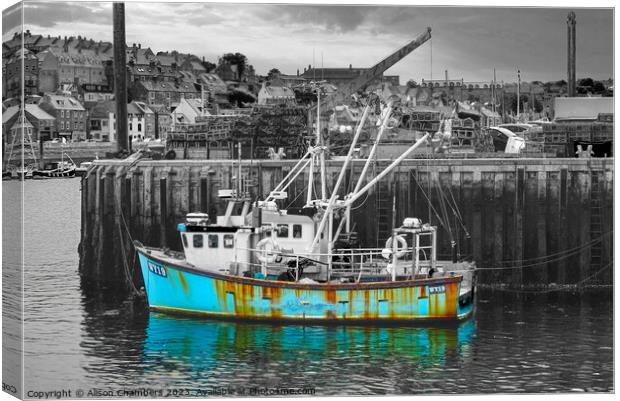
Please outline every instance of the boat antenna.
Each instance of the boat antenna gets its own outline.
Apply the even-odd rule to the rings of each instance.
[[[315,49],[313,46],[313,76],[313,80],[316,81],[316,77],[315,54]]]

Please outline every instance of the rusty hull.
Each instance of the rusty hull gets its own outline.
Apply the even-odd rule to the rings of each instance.
[[[406,281],[334,284],[307,284],[240,277],[196,270],[182,260],[169,258],[158,252],[138,249],[149,304],[152,309],[169,312],[198,314],[230,318],[309,321],[402,321],[457,320],[466,316],[470,313],[460,309],[459,300],[461,276]]]

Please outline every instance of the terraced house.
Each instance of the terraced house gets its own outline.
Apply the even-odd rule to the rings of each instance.
[[[39,62],[36,56],[30,51],[24,48],[16,51],[14,55],[7,60],[3,74],[5,74],[4,84],[6,85],[5,94],[8,97],[20,97],[22,92],[22,79],[24,86],[24,93],[26,96],[38,94],[38,80]],[[23,63],[23,71],[22,68],[22,61]]]
[[[104,61],[109,60],[109,56],[101,53],[95,47],[95,50],[78,48],[70,48],[66,43],[62,49],[51,47],[46,50],[39,53],[38,56],[40,61],[39,70],[39,92],[50,92],[54,91],[62,84],[67,83],[90,84],[99,84],[106,85],[108,81],[106,74]]]
[[[46,94],[41,100],[39,106],[49,114],[56,118],[56,123],[54,137],[63,137],[69,140],[86,140],[86,128],[87,114],[82,104],[73,97],[51,94]]]

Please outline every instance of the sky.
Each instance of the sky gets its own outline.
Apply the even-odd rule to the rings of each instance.
[[[546,81],[566,79],[567,35],[566,20],[569,8],[513,8],[381,6],[244,4],[141,2],[129,2],[125,4],[127,44],[140,43],[154,51],[175,50],[192,53],[214,62],[224,53],[237,52],[245,54],[258,73],[264,75],[272,68],[277,68],[285,74],[294,74],[311,64],[321,67],[369,67],[431,27],[432,39],[410,54],[385,73],[391,75],[400,75],[402,85],[408,80],[442,79],[447,69],[449,79],[463,79],[467,81],[491,81],[494,67],[498,81],[515,82],[518,68],[523,81]],[[24,7],[24,28],[39,34],[84,36],[96,40],[112,41],[112,2],[35,2],[27,1]],[[577,18],[577,77],[613,78],[613,9],[596,9],[572,8]],[[18,8],[10,8],[3,11],[3,41],[19,29],[21,14]]]

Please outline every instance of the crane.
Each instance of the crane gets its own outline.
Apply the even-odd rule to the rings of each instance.
[[[409,54],[426,42],[431,38],[431,28],[427,27],[425,31],[419,35],[414,39],[393,53],[389,55],[370,68],[366,70],[359,76],[352,80],[348,83],[339,87],[337,91],[321,100],[320,109],[326,111],[331,111],[337,104],[347,100],[358,91],[365,88],[367,85]],[[315,110],[316,104],[313,108]]]

